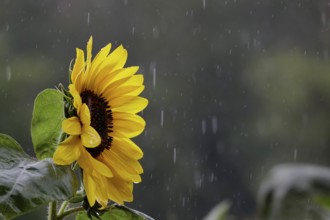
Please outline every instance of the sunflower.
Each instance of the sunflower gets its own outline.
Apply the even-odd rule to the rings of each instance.
[[[82,170],[83,184],[90,207],[94,206],[96,202],[106,207],[109,200],[122,204],[133,200],[133,183],[141,182],[140,174],[144,172],[138,160],[144,155],[141,149],[130,139],[140,134],[144,130],[145,122],[137,113],[143,110],[148,105],[148,100],[138,96],[144,90],[143,75],[137,73],[138,67],[124,67],[127,59],[127,52],[121,45],[110,53],[111,43],[106,46],[92,59],[92,36],[87,43],[86,61],[84,53],[81,49],[76,49],[76,59],[70,77],[69,91],[72,97],[70,104],[75,112],[62,121],[62,130],[67,134],[67,138],[59,144],[53,156],[54,163],[61,165],[68,165],[76,161]]]

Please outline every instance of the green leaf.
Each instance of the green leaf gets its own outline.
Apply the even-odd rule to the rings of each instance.
[[[205,220],[225,220],[231,205],[230,206],[230,202],[226,201],[222,201],[213,208],[211,210],[204,219]]]
[[[35,100],[32,121],[31,129],[32,141],[34,146],[34,150],[38,159],[43,159],[47,158],[52,157],[55,150],[60,140],[62,133],[61,128],[61,124],[64,117],[64,104],[63,97],[62,93],[57,90],[53,89],[47,89],[38,94]]]
[[[27,155],[16,141],[7,135],[0,134],[0,216],[9,219],[21,215],[45,204],[51,201],[60,200],[66,200],[72,197],[76,191],[77,187],[77,181],[76,176],[72,171],[69,166],[56,166],[51,159],[47,159],[39,161],[34,160]]]
[[[330,196],[328,195],[318,195],[320,196],[315,196],[314,199],[315,202],[324,207],[330,210]]]
[[[328,167],[309,164],[295,164],[281,164],[276,166],[270,170],[266,177],[262,182],[258,194],[258,208],[261,219],[330,219],[329,213],[322,212],[319,205],[329,205],[330,200],[327,198],[330,194],[330,170]],[[319,200],[315,199],[320,196]]]
[[[114,205],[109,208],[110,209],[98,217],[103,220],[154,220],[154,219],[140,212],[125,206]],[[82,212],[79,212],[76,217],[76,220],[91,220],[88,216],[86,211]],[[92,217],[93,220],[95,220],[98,218]]]

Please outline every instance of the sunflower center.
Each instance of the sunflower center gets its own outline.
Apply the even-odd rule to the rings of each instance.
[[[86,104],[90,110],[91,118],[91,126],[97,131],[101,138],[101,144],[94,148],[86,148],[87,151],[95,158],[99,156],[105,149],[109,149],[111,145],[112,139],[111,135],[110,137],[108,132],[112,132],[113,124],[112,112],[108,102],[103,96],[95,94],[94,91],[86,90],[81,93],[82,102]]]

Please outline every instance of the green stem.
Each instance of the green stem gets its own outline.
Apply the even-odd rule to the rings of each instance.
[[[69,203],[68,201],[64,201],[61,205],[60,207],[57,215],[59,216],[60,215],[64,212],[67,207]]]
[[[57,219],[56,212],[56,202],[54,201],[52,202],[50,202],[48,208],[48,220],[53,220]]]
[[[85,209],[82,207],[75,207],[77,208],[73,208],[66,211],[62,213],[57,216],[57,220],[61,220],[67,216],[80,211],[82,211]]]

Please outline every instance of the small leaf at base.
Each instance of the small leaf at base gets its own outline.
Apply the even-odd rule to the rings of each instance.
[[[154,220],[154,219],[140,212],[130,208],[126,207],[127,206],[112,205],[105,213],[99,216],[99,219],[104,220]],[[88,216],[86,211],[82,211],[84,212],[79,212],[76,217],[76,220],[91,220]],[[92,217],[93,220],[95,220],[98,218]]]

